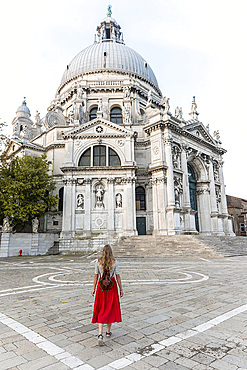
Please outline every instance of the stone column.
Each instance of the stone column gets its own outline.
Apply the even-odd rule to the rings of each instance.
[[[159,224],[158,211],[159,203],[157,187],[157,179],[153,179],[151,180],[152,188],[153,206],[153,234],[158,234],[159,232]]]
[[[64,190],[64,204],[63,219],[62,232],[69,233],[74,233],[75,229],[75,207],[76,203],[75,194],[76,179],[75,179],[71,177],[64,180],[65,185]]]
[[[219,175],[221,186],[221,206],[222,214],[228,216],[227,202],[226,199],[225,189],[223,173],[223,162],[220,162],[219,167]]]
[[[157,178],[157,193],[158,213],[158,226],[159,234],[166,235],[167,235],[167,228],[166,209],[167,202],[166,195],[166,184],[167,180],[165,175],[161,176],[162,177]]]
[[[191,208],[190,199],[189,185],[188,174],[187,162],[186,153],[184,146],[182,146],[181,157],[181,168],[183,172],[183,206],[185,209],[189,209]]]
[[[126,235],[135,235],[137,234],[136,225],[136,217],[135,196],[135,179],[130,177],[128,179],[124,180],[125,184],[124,199],[124,212],[125,218],[124,216],[125,229],[124,231]]]
[[[167,166],[167,209],[166,207],[167,212],[168,234],[169,235],[175,235],[174,215],[175,204],[174,185],[173,165],[172,158],[172,152],[171,148],[172,140],[168,138],[166,138],[164,142],[165,146],[165,158]]]
[[[209,172],[210,190],[210,196],[211,212],[212,230],[214,234],[217,234],[219,230],[218,220],[218,216],[219,212],[218,211],[216,199],[215,184],[214,173],[213,169],[213,165],[212,160],[210,160],[209,169],[208,167]]]
[[[109,178],[108,181],[108,230],[110,231],[114,231],[115,229],[114,215],[115,213],[115,202],[114,185],[115,179],[113,178]]]
[[[85,202],[85,210],[84,227],[85,231],[91,232],[91,218],[92,200],[92,180],[88,178],[86,179],[85,180]]]
[[[181,168],[183,172],[183,208],[185,212],[184,217],[184,227],[185,231],[192,231],[193,228],[190,221],[191,220],[190,213],[191,208],[190,199],[189,183],[188,172],[187,162],[186,149],[184,145],[182,145],[181,158]]]
[[[210,206],[210,188],[208,182],[206,183],[199,183],[198,181],[197,185],[198,203],[198,215],[199,221],[201,228],[201,234],[210,235],[211,233],[211,227]]]
[[[221,187],[221,209],[223,217],[223,228],[225,235],[234,235],[232,228],[232,224],[230,221],[228,212],[226,196],[225,189],[223,171],[223,161],[220,161],[219,166],[219,176]]]

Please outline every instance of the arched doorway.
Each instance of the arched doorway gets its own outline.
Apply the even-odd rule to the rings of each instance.
[[[189,183],[190,201],[192,210],[196,211],[195,216],[195,226],[197,231],[199,232],[199,228],[198,213],[197,203],[196,190],[196,179],[195,174],[193,169],[189,164],[188,167]]]

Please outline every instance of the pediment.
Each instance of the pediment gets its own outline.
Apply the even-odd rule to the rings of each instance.
[[[210,143],[211,144],[216,145],[215,141],[209,132],[201,122],[196,122],[198,123],[193,123],[185,127],[185,130],[189,132],[199,139],[205,140],[205,141]]]
[[[63,133],[64,138],[77,138],[75,139],[90,137],[120,137],[133,136],[134,132],[124,127],[111,122],[104,119],[99,119],[97,118],[93,120],[76,127],[65,131]]]
[[[11,155],[11,154],[16,152],[22,147],[22,143],[20,142],[16,139],[11,138],[9,141],[7,148],[6,147],[5,152],[7,156]]]
[[[8,156],[12,154],[16,153],[24,147],[40,151],[44,151],[44,148],[39,145],[33,143],[28,141],[24,141],[18,138],[11,138],[5,151],[6,155]]]

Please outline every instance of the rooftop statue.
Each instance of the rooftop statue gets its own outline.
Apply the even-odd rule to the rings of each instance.
[[[111,17],[112,13],[111,9],[112,7],[110,4],[107,9],[107,16],[110,17]]]

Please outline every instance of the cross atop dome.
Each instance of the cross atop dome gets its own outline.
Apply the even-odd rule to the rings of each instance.
[[[103,20],[100,25],[100,26],[97,27],[97,32],[98,42],[110,42],[108,41],[124,44],[123,35],[123,34],[120,30],[122,29],[121,28],[118,24],[115,19],[112,18],[112,9],[111,11],[112,6],[110,4],[107,9],[107,17],[103,19]]]

